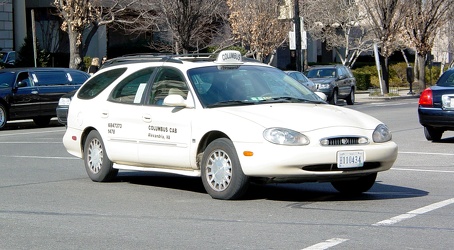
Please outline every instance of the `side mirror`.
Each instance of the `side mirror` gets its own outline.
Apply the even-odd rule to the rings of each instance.
[[[194,106],[189,104],[190,103],[192,103],[188,100],[190,99],[186,100],[180,95],[175,94],[171,94],[171,95],[166,96],[163,101],[163,105],[167,106],[178,107],[182,107],[191,108]]]
[[[19,88],[23,87],[27,87],[28,85],[26,81],[22,81],[18,82],[16,86]]]

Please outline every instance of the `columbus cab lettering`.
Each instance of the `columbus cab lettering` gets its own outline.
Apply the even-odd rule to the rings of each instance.
[[[151,138],[167,140],[169,140],[171,139],[170,134],[174,134],[177,133],[177,128],[171,127],[159,126],[149,125],[148,128],[149,134],[148,132],[148,137]]]

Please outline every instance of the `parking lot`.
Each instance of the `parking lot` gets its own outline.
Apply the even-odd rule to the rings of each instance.
[[[52,126],[45,128],[36,128],[32,122],[21,122],[8,124],[5,130],[0,131],[0,249],[179,249],[183,248],[198,249],[382,249],[449,249],[454,243],[454,188],[452,184],[454,173],[453,132],[446,132],[441,142],[433,143],[425,140],[422,129],[417,120],[417,99],[360,102],[350,107],[372,115],[388,124],[399,147],[398,159],[391,170],[379,174],[375,185],[370,191],[360,196],[350,197],[341,196],[327,183],[253,185],[244,199],[237,201],[222,201],[212,199],[205,191],[199,178],[183,177],[165,174],[141,173],[122,171],[113,183],[95,183],[88,178],[81,160],[69,155],[61,143],[65,128],[52,121]]]

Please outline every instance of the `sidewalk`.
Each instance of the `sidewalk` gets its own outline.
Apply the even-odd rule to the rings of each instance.
[[[393,93],[392,95],[386,96],[382,96],[378,93],[372,93],[372,94],[368,91],[357,91],[355,95],[355,102],[371,102],[384,101],[388,101],[404,99],[419,99],[419,93],[417,93],[409,94],[409,89],[402,88],[404,89],[398,89],[397,93]]]

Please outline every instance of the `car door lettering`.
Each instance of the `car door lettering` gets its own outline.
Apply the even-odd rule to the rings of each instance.
[[[148,136],[150,138],[162,139],[166,140],[170,140],[171,138],[172,137],[168,134],[164,134],[166,133],[169,133],[174,134],[178,132],[177,128],[171,127],[159,126],[149,125],[148,128],[149,131]]]

